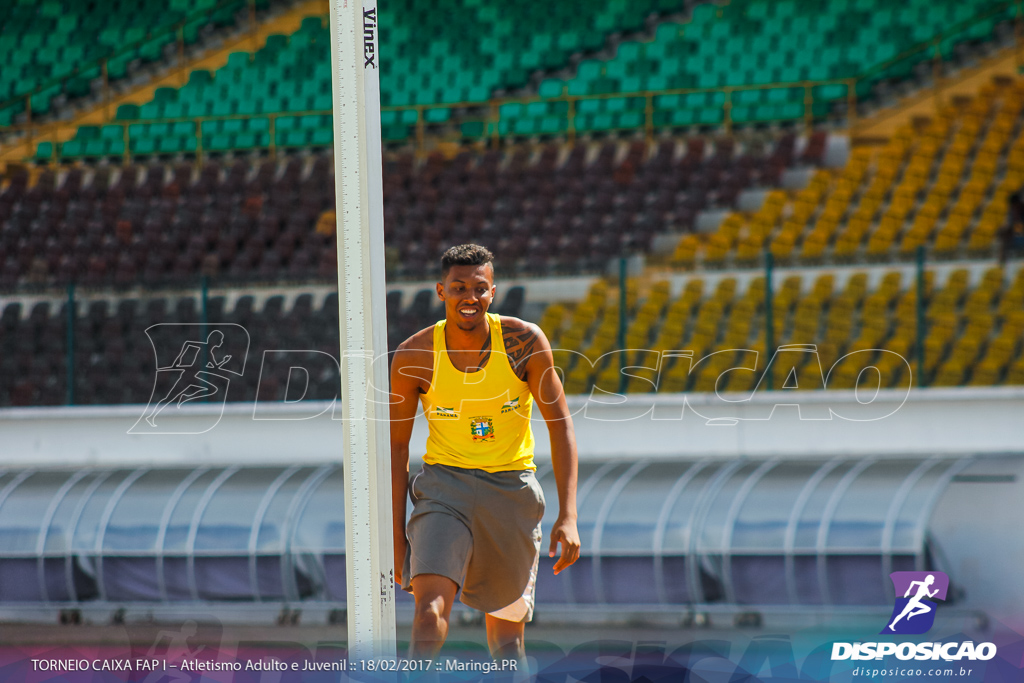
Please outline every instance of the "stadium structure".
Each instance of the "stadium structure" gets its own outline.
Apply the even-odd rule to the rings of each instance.
[[[1024,51],[1020,3],[985,0],[729,0],[572,0],[560,3],[394,0],[379,13],[389,348],[441,316],[433,287],[439,254],[449,245],[476,241],[495,251],[500,312],[538,323],[553,343],[580,434],[580,562],[556,578],[544,557],[538,584],[537,623],[745,627],[881,622],[893,608],[893,571],[943,571],[951,578],[947,613],[977,631],[1024,626],[1024,590],[1020,588],[1024,393],[1024,275],[1018,238],[1003,242],[1013,197],[1024,185]],[[340,392],[331,78],[326,3],[315,0],[42,0],[0,6],[0,619],[13,623],[120,623],[214,613],[226,620],[338,624],[346,614],[344,494],[340,438],[329,413]],[[191,339],[195,358],[225,363],[222,383],[208,396],[175,404],[166,371]],[[540,481],[556,500],[540,424]],[[399,591],[399,620],[408,620],[409,599]]]

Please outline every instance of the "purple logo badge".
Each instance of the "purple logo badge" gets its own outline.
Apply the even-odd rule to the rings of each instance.
[[[888,624],[880,634],[923,634],[933,626],[937,604],[932,600],[945,600],[950,580],[945,573],[937,571],[922,572],[916,571],[899,571],[889,574],[894,586],[896,596],[894,608]]]

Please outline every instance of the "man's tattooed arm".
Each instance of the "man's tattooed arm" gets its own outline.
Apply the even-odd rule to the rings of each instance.
[[[537,334],[531,325],[518,321],[502,321],[502,332],[505,349],[510,364],[517,377],[522,381],[526,381],[527,362],[534,351],[537,340]]]

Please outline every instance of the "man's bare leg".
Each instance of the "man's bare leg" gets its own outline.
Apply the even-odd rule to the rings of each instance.
[[[493,658],[499,662],[503,660],[513,660],[517,662],[516,672],[506,672],[509,676],[500,678],[507,681],[519,680],[526,680],[529,674],[525,653],[524,632],[525,622],[512,622],[486,614],[485,619],[488,647]]]
[[[457,584],[447,577],[434,574],[420,574],[411,579],[411,585],[415,600],[415,610],[410,647],[410,659],[435,659],[447,637],[451,609],[458,589]]]

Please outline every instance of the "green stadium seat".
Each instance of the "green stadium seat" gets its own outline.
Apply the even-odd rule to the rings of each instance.
[[[577,97],[591,95],[595,92],[590,81],[574,80],[569,82],[566,90],[568,95]]]
[[[530,117],[538,117],[543,116],[548,113],[548,102],[533,102],[525,105],[525,116]]]
[[[71,158],[81,156],[84,147],[83,142],[73,139],[66,142],[62,143],[60,149],[62,158]]]
[[[604,101],[604,110],[610,112],[619,112],[624,111],[629,108],[629,104],[626,98],[610,98]]]
[[[448,120],[450,116],[450,110],[446,108],[436,108],[432,109],[427,109],[424,113],[424,118],[427,123],[440,123]]]
[[[229,54],[227,64],[225,68],[229,70],[244,70],[248,68],[250,63],[250,53],[246,52],[234,52]]]
[[[615,117],[609,113],[601,113],[594,115],[591,119],[591,126],[593,130],[604,131],[613,129],[615,125]]]
[[[158,87],[154,93],[154,102],[162,103],[176,101],[178,96],[178,90],[170,87]]]
[[[733,93],[732,100],[734,106],[740,106],[757,104],[762,98],[762,90],[749,89],[751,90],[741,90]]]
[[[37,144],[36,148],[35,159],[38,161],[44,161],[49,160],[53,157],[54,149],[53,143],[49,141],[45,141]]]
[[[513,132],[518,135],[532,135],[536,133],[536,120],[533,118],[524,118],[517,118],[514,122],[512,129]]]
[[[304,146],[309,144],[310,132],[302,129],[293,129],[284,132],[284,139],[283,144],[290,146]]]
[[[188,82],[189,85],[196,86],[205,86],[213,83],[213,76],[208,69],[197,69],[190,72]]]
[[[721,124],[724,118],[724,113],[722,109],[714,108],[705,108],[700,111],[698,118],[698,123],[705,125],[716,125]]]
[[[43,93],[32,95],[31,100],[32,111],[37,114],[44,114],[48,113],[50,109],[51,97]]]
[[[211,115],[212,107],[212,103],[208,102],[192,101],[194,102],[186,102],[182,103],[182,115],[185,117],[203,117]]]
[[[149,137],[141,137],[140,139],[131,139],[131,148],[133,153],[139,155],[150,155],[156,152],[157,146],[157,142],[155,138]]]
[[[180,151],[182,146],[181,139],[175,135],[166,135],[159,138],[157,142],[157,151],[161,154],[174,154]]]
[[[241,115],[252,115],[260,113],[263,113],[259,102],[255,100],[246,98],[235,103],[235,113]]]
[[[333,105],[332,96],[330,93],[316,95],[312,103],[311,109],[316,111],[333,110]]]
[[[243,132],[241,133],[236,133],[233,137],[232,146],[237,149],[251,149],[257,147],[257,135],[254,133]]]
[[[139,56],[144,61],[156,61],[160,59],[163,46],[170,40],[165,38],[158,38],[144,43],[139,49]]]
[[[232,149],[233,145],[232,136],[224,133],[219,133],[204,139],[204,147],[211,151],[226,151]]]
[[[801,102],[789,102],[777,107],[776,108],[776,118],[783,120],[792,119],[798,119],[804,117],[804,104]]]
[[[310,140],[310,144],[314,146],[326,146],[332,144],[333,140],[333,129],[329,128],[318,128],[313,131]]]
[[[463,138],[467,138],[474,139],[483,137],[486,133],[485,123],[481,121],[468,121],[460,123],[460,131]],[[388,139],[402,139],[399,138],[384,136]]]
[[[523,115],[523,105],[516,102],[503,104],[499,108],[499,118],[503,119],[508,118],[517,118]]]
[[[619,128],[638,128],[644,126],[645,118],[643,111],[626,111],[619,113],[616,117],[615,127]]]
[[[680,106],[682,100],[682,96],[675,94],[670,94],[666,95],[659,95],[654,98],[654,107],[657,109],[674,109]]]
[[[553,79],[549,79],[542,82],[538,90],[539,97],[549,98],[560,97],[562,94],[564,85],[562,81]]]
[[[103,139],[98,138],[86,141],[83,151],[83,156],[96,157],[105,155],[107,148],[107,141]]]
[[[214,103],[211,109],[211,115],[216,117],[225,116],[230,116],[236,113],[236,106],[232,101],[226,100],[221,100]]]
[[[679,109],[672,112],[671,119],[672,126],[688,126],[693,125],[699,120],[697,111],[690,109]]]
[[[481,102],[487,100],[490,96],[491,89],[484,85],[478,85],[470,88],[467,93],[466,98],[467,102]]]

